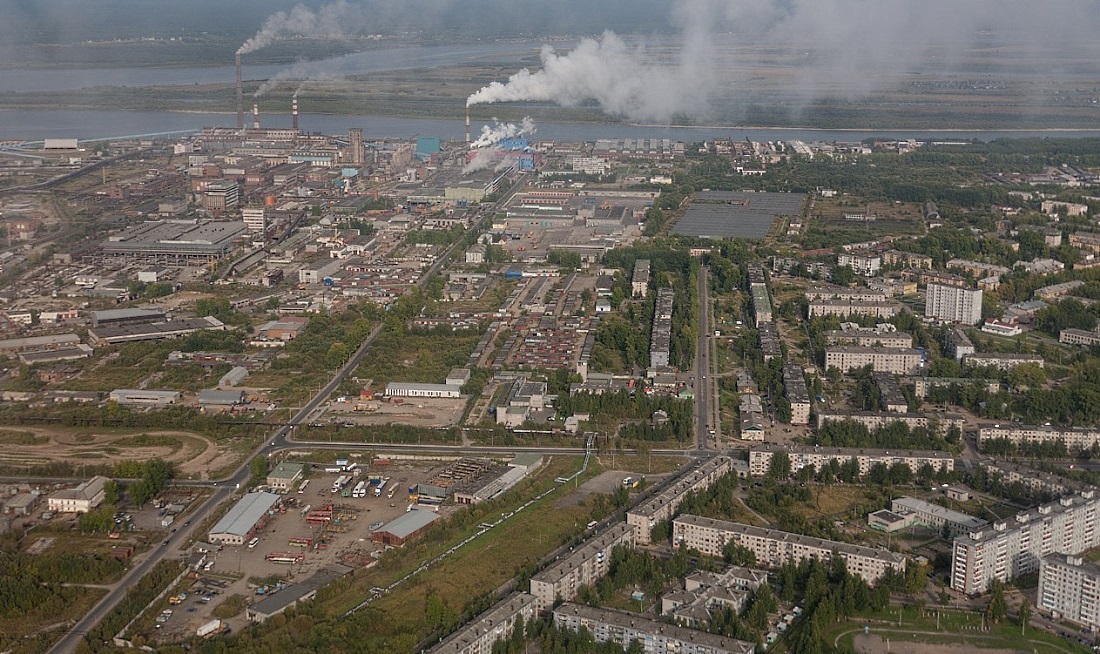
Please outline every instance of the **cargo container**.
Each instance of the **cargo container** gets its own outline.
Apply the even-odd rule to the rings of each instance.
[[[196,631],[196,636],[203,637],[215,634],[223,628],[224,624],[221,620],[215,619],[199,627]]]
[[[353,497],[358,498],[365,497],[366,493],[366,481],[359,481],[356,485],[353,492]]]

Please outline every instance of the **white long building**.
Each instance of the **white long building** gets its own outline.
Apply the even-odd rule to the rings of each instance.
[[[931,466],[933,470],[949,472],[954,470],[955,459],[949,453],[935,451],[891,450],[810,446],[789,446],[765,445],[749,449],[749,471],[752,476],[765,476],[770,468],[772,459],[777,452],[782,452],[788,455],[791,463],[792,474],[808,466],[813,466],[816,470],[820,470],[834,460],[840,463],[855,459],[859,466],[861,476],[867,474],[873,466],[880,463],[889,467],[897,463],[904,463],[915,473],[925,465]]]
[[[582,627],[591,634],[597,643],[612,642],[627,650],[635,640],[641,645],[643,654],[753,654],[756,648],[754,643],[746,642],[653,620],[637,614],[570,603],[565,603],[553,611],[554,626],[572,631],[579,631]]]
[[[607,573],[612,549],[617,546],[635,547],[635,530],[627,525],[618,523],[577,547],[565,558],[558,561],[531,578],[530,583],[530,592],[536,599],[538,611],[542,611],[551,608],[558,599],[569,601],[575,598],[580,587],[594,584]]]
[[[693,549],[710,556],[721,556],[728,543],[732,542],[753,552],[758,566],[777,567],[788,561],[800,561],[809,557],[827,562],[834,554],[843,558],[849,571],[871,584],[889,571],[903,572],[907,561],[904,555],[884,549],[861,546],[738,523],[691,515],[683,515],[673,520],[673,543],[675,547]]]
[[[1039,571],[1041,558],[1050,554],[1066,554],[1075,555],[1100,544],[1100,499],[1090,490],[1015,515],[1012,519],[995,522],[992,526],[957,537],[954,542],[952,568],[952,588],[969,596],[985,592],[994,579],[1007,581],[1023,575]]]
[[[1089,449],[1100,440],[1100,430],[1087,428],[1056,427],[1048,425],[1022,425],[1014,423],[979,425],[978,436],[978,445],[984,445],[987,441],[1004,439],[1018,445],[1027,443],[1032,444],[1051,443],[1062,441],[1071,452]]]
[[[391,397],[449,398],[458,398],[461,394],[461,386],[445,384],[411,383],[403,382],[391,382],[386,385],[385,395]]]
[[[733,470],[733,460],[726,456],[718,456],[701,462],[696,468],[687,472],[668,488],[628,512],[625,520],[635,531],[635,539],[638,544],[649,544],[651,540],[651,531],[658,521],[671,518],[688,493],[706,489]]]
[[[525,624],[536,616],[536,598],[529,593],[514,592],[462,628],[449,635],[437,645],[428,650],[428,654],[491,654],[495,643],[510,636],[515,625],[517,617],[522,616]]]
[[[912,348],[895,348],[852,346],[831,346],[826,349],[825,368],[835,367],[844,373],[870,365],[873,371],[904,375],[918,374],[922,367],[922,355],[920,351]]]

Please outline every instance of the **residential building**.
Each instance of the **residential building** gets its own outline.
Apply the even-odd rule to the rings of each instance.
[[[882,258],[876,253],[869,251],[854,251],[850,252],[843,252],[838,255],[837,266],[846,266],[851,268],[856,274],[869,277],[877,274],[881,271],[882,263]]]
[[[645,545],[651,543],[651,531],[658,521],[672,518],[687,493],[707,489],[732,470],[732,459],[727,456],[717,456],[703,461],[681,475],[679,479],[660,493],[627,512],[626,521],[635,531],[635,538],[638,544]]]
[[[884,410],[888,412],[901,413],[907,413],[909,410],[907,401],[895,376],[891,374],[874,372],[872,375],[872,381],[879,392]]]
[[[105,486],[109,479],[102,476],[95,476],[74,488],[61,490],[56,492],[48,497],[47,506],[49,511],[60,513],[87,513],[98,507],[103,501],[105,497]]]
[[[242,220],[249,231],[264,233],[268,226],[267,214],[265,208],[246,208],[242,209]]]
[[[882,254],[882,264],[889,266],[898,266],[907,268],[924,269],[931,269],[933,264],[932,257],[917,253],[907,252],[896,250],[888,250]]]
[[[1002,370],[1010,370],[1019,365],[1033,363],[1043,368],[1045,364],[1043,357],[1037,355],[1010,353],[977,353],[963,357],[964,365],[979,367],[992,366]]]
[[[787,398],[791,406],[791,424],[798,425],[809,424],[811,406],[811,398],[805,380],[801,366],[795,363],[788,363],[783,366],[783,373],[784,387]]]
[[[982,445],[989,440],[1006,440],[1018,445],[1063,442],[1069,451],[1074,452],[1091,449],[1100,439],[1100,430],[1093,428],[1056,427],[1049,425],[1025,425],[1017,423],[993,424],[986,423],[978,426],[978,444]]]
[[[484,262],[487,250],[487,246],[482,243],[476,243],[466,250],[465,255],[465,262],[469,264],[480,264]]]
[[[1075,555],[1100,544],[1100,501],[1091,489],[1079,494],[1061,498],[987,527],[956,538],[954,542],[952,568],[952,589],[968,595],[975,595],[986,591],[994,579],[1006,582],[1022,575],[1039,572],[1041,558],[1050,554],[1066,554]]]
[[[919,350],[907,348],[888,348],[849,346],[832,346],[826,349],[825,368],[836,367],[844,373],[870,365],[875,372],[884,372],[901,375],[917,374],[922,368],[922,355]]]
[[[1062,554],[1051,554],[1041,558],[1037,597],[1037,609],[1056,620],[1067,620],[1095,632],[1100,626],[1100,566],[1078,556]]]
[[[867,288],[853,288],[842,286],[825,285],[812,287],[806,290],[805,295],[808,300],[838,300],[854,302],[885,302],[887,298],[884,292]]]
[[[673,521],[673,547],[693,549],[710,556],[722,556],[725,547],[731,542],[753,552],[758,566],[777,567],[788,561],[797,562],[810,557],[826,562],[836,555],[844,559],[848,572],[859,576],[870,585],[889,571],[903,572],[906,565],[906,556],[888,550],[855,545],[766,528],[691,515],[682,515]]]
[[[773,456],[778,452],[785,453],[790,459],[792,476],[804,468],[810,466],[819,471],[829,465],[830,461],[843,463],[854,459],[858,464],[860,476],[866,475],[875,464],[882,464],[888,467],[900,463],[907,465],[915,473],[927,464],[935,471],[950,472],[954,470],[955,459],[949,453],[935,451],[885,450],[854,448],[841,448],[816,446],[778,445],[769,444],[749,448],[749,473],[753,476],[765,476],[770,469]]]
[[[913,341],[911,335],[906,333],[875,328],[861,328],[854,323],[842,323],[842,330],[828,330],[823,333],[827,345],[851,345],[863,347],[902,348],[912,348]]]
[[[537,601],[534,595],[522,592],[514,592],[501,601],[458,630],[448,636],[435,646],[427,650],[427,654],[491,654],[495,643],[510,636],[516,623],[517,617],[521,617],[526,625],[537,616]]]
[[[631,526],[621,523],[617,523],[576,547],[566,556],[532,577],[530,581],[530,593],[536,597],[538,611],[543,611],[553,606],[559,599],[569,601],[575,598],[580,587],[594,584],[607,573],[610,562],[611,552],[617,545],[632,548],[635,544],[635,531]]]
[[[670,351],[674,292],[672,288],[663,287],[658,289],[654,312],[650,349],[650,368],[667,368],[670,364]]]
[[[884,301],[869,302],[865,301],[831,300],[815,300],[808,303],[808,317],[835,315],[844,317],[856,315],[863,315],[884,318],[892,317],[900,313],[900,306]]]
[[[983,290],[975,288],[962,288],[934,283],[927,286],[926,293],[925,316],[948,322],[954,322],[974,325],[981,321],[982,301]]]
[[[897,422],[905,423],[910,429],[921,428],[933,428],[936,432],[941,433],[953,425],[962,430],[965,423],[963,416],[959,414],[939,414],[882,412],[833,410],[831,411],[819,411],[816,416],[817,428],[822,428],[828,421],[841,421],[850,420],[864,425],[868,430],[873,431]]]
[[[946,262],[946,267],[950,269],[959,269],[977,278],[982,278],[992,276],[1002,276],[1011,272],[1009,268],[1003,266],[981,262],[965,260],[956,258]]]
[[[647,259],[640,259],[635,261],[635,266],[633,272],[631,286],[633,296],[639,298],[644,298],[647,296],[650,277],[651,265],[651,261]]]
[[[946,351],[957,361],[961,362],[964,357],[975,354],[976,350],[973,344],[964,331],[960,328],[953,328],[947,331],[945,338]]]
[[[652,620],[641,615],[571,603],[566,603],[553,610],[554,623],[556,627],[573,631],[584,629],[599,643],[612,642],[626,650],[635,641],[639,643],[644,654],[754,654],[756,644]]]

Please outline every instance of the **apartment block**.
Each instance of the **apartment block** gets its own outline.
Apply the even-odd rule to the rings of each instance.
[[[936,451],[892,450],[803,446],[769,445],[753,446],[749,451],[749,471],[751,476],[765,476],[770,468],[772,457],[778,452],[786,453],[791,462],[792,474],[808,466],[813,466],[815,470],[820,470],[834,460],[840,463],[855,459],[858,463],[861,476],[867,474],[873,466],[880,463],[888,467],[902,462],[915,472],[925,465],[931,466],[933,470],[949,472],[954,470],[955,460],[949,453]]]
[[[884,265],[891,266],[899,266],[908,268],[925,269],[931,269],[933,264],[932,257],[922,254],[893,250],[888,250],[882,254],[882,261]]]
[[[872,366],[872,371],[903,375],[917,374],[922,368],[922,355],[919,350],[908,348],[864,347],[860,346],[831,346],[826,349],[825,368],[835,367],[845,373],[868,365]]]
[[[1094,631],[1100,626],[1100,566],[1084,560],[1079,556],[1060,554],[1046,555],[1041,559],[1038,590],[1038,610],[1056,619],[1065,619]]]
[[[895,376],[888,373],[880,373],[876,372],[872,374],[872,380],[876,387],[879,391],[883,406],[887,412],[902,413],[907,413],[909,410],[907,401]]]
[[[809,424],[811,405],[811,398],[805,380],[801,366],[794,363],[788,363],[783,366],[783,379],[787,398],[791,406],[791,424],[800,425]]]
[[[1085,347],[1092,347],[1100,344],[1100,332],[1072,328],[1064,329],[1059,332],[1059,342],[1065,344],[1077,345]]]
[[[820,300],[839,300],[857,302],[883,302],[887,300],[886,294],[881,291],[865,288],[853,288],[841,286],[824,285],[826,286],[817,286],[807,289],[805,293],[806,298],[811,301]]]
[[[1041,368],[1045,366],[1045,361],[1043,357],[1036,355],[1017,353],[977,353],[963,357],[964,365],[979,367],[988,366],[993,366],[1001,370],[1010,370],[1016,366],[1028,363],[1035,363]]]
[[[651,530],[658,521],[671,518],[687,493],[706,489],[733,470],[733,460],[726,456],[716,456],[700,463],[694,468],[683,474],[677,481],[660,493],[628,512],[626,516],[626,522],[634,528],[634,539],[639,544],[649,544],[651,540]]]
[[[851,268],[856,274],[869,277],[877,274],[881,271],[882,265],[882,257],[876,253],[869,251],[855,251],[851,252],[843,252],[838,255],[837,266],[846,266]]]
[[[1040,492],[1055,495],[1062,495],[1077,491],[1088,490],[1091,486],[1049,473],[1037,470],[1023,465],[999,461],[986,461],[981,464],[987,475],[999,478],[1002,484],[1007,485],[1019,483],[1033,492]]]
[[[462,628],[449,635],[437,645],[426,651],[430,654],[491,654],[495,643],[510,636],[517,618],[522,616],[525,624],[531,621],[537,614],[537,601],[534,595],[514,591],[511,595],[495,605]]]
[[[550,608],[559,598],[567,601],[576,598],[579,587],[594,584],[607,573],[612,549],[619,545],[632,548],[635,543],[635,530],[626,524],[618,523],[577,547],[565,558],[560,560],[532,577],[530,581],[530,593],[536,598],[537,608],[540,612]]]
[[[952,426],[962,429],[965,423],[961,414],[945,413],[932,414],[922,413],[871,412],[861,412],[841,410],[836,410],[828,412],[819,412],[816,417],[818,430],[830,421],[837,421],[850,420],[863,424],[870,432],[896,422],[905,423],[910,429],[921,428],[934,428],[937,433],[941,433]]]
[[[883,549],[860,546],[743,524],[691,515],[682,515],[673,521],[673,542],[675,547],[694,549],[705,555],[721,556],[726,545],[731,542],[748,549],[755,554],[757,566],[776,567],[788,561],[799,561],[811,557],[826,562],[835,554],[843,558],[849,572],[858,575],[870,585],[890,570],[903,572],[907,561],[904,555]]]
[[[1100,544],[1100,501],[1091,490],[1017,514],[1014,518],[996,522],[991,526],[957,537],[954,542],[952,568],[952,588],[969,596],[985,592],[994,579],[1005,581],[1039,571],[1041,558],[1051,554],[1066,554],[1075,555]]]
[[[903,348],[912,348],[912,335],[902,332],[893,332],[876,329],[852,327],[846,329],[825,331],[824,335],[827,345],[851,345],[863,347]]]
[[[963,288],[935,283],[930,283],[926,289],[925,316],[948,322],[961,323],[973,325],[981,321],[982,301],[983,290],[975,288]]]
[[[651,261],[647,259],[640,259],[635,262],[631,283],[632,293],[633,297],[644,298],[647,296],[650,277],[651,265]]]
[[[964,357],[975,354],[976,350],[972,342],[963,330],[959,328],[950,329],[946,334],[945,339],[946,352],[950,354],[956,361],[961,362]]]
[[[979,424],[978,437],[979,446],[987,441],[1004,439],[1016,444],[1033,443],[1050,443],[1062,441],[1071,452],[1089,449],[1100,440],[1100,429],[1057,427],[1049,425],[1024,425],[1016,423],[994,424]]]
[[[553,611],[555,627],[575,631],[586,629],[598,643],[612,642],[627,650],[635,640],[641,645],[643,654],[753,654],[756,644],[651,620],[641,615],[571,603],[565,603]]]
[[[901,313],[898,305],[884,301],[859,301],[837,300],[815,300],[810,302],[808,309],[808,317],[835,315],[845,317],[855,315],[863,315],[884,318],[892,317]]]
[[[654,368],[669,367],[670,363],[670,350],[674,293],[673,288],[658,288],[654,312],[650,350],[650,366]]]
[[[765,322],[773,322],[774,319],[771,299],[766,285],[762,285],[752,284],[750,290],[755,322],[757,326]]]
[[[982,278],[992,276],[1001,276],[1010,273],[1010,269],[1004,266],[956,258],[946,261],[946,267],[950,269],[958,269],[977,278]]]

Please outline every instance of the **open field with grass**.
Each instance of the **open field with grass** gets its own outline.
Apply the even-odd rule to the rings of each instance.
[[[872,639],[876,636],[891,641],[890,651],[918,654],[954,654],[960,645],[971,649],[1048,654],[1086,654],[1089,649],[1033,627],[1026,629],[1022,637],[1019,625],[1011,622],[993,625],[984,631],[981,612],[940,609],[938,622],[936,609],[927,609],[919,614],[916,608],[906,607],[901,609],[895,608],[886,612],[857,617],[836,625],[827,635],[827,641],[841,646],[852,645],[857,652],[877,652],[885,650],[869,648],[878,642]],[[864,626],[870,626],[870,635],[864,635]]]

